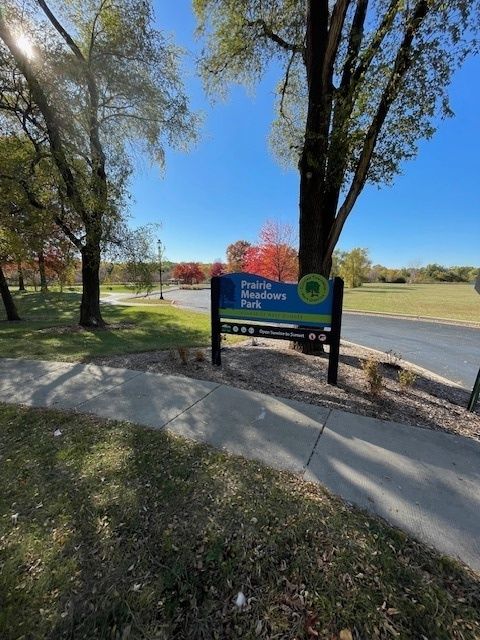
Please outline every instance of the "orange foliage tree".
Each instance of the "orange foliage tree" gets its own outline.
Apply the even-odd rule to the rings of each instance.
[[[196,284],[204,280],[205,275],[199,263],[191,262],[187,263],[180,263],[176,264],[173,270],[173,276],[174,278],[182,281],[186,284]]]
[[[295,245],[295,233],[291,225],[282,223],[275,220],[267,220],[261,228],[259,236],[259,244],[251,246],[246,250],[244,268],[245,272],[254,273],[278,281],[296,281],[298,277],[298,254]]]

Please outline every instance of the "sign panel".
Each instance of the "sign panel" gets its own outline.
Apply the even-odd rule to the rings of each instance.
[[[235,273],[211,278],[212,365],[221,366],[221,334],[226,333],[248,337],[261,337],[273,339],[291,340],[304,343],[329,345],[327,380],[329,384],[337,384],[344,282],[340,277],[329,280],[318,274],[308,274],[295,284],[289,284],[273,281],[258,275]]]
[[[330,344],[331,332],[326,332],[311,328],[277,327],[269,325],[248,324],[227,322],[222,322],[220,328],[221,333],[250,337],[258,337],[299,341],[320,342],[324,344]]]
[[[260,276],[244,273],[232,273],[220,277],[219,306],[219,314],[221,318],[236,319],[244,321],[270,322],[277,324],[294,324],[320,327],[331,326],[332,320],[333,294],[333,281],[329,281],[319,274],[309,274],[303,277],[298,284],[293,284],[278,282]]]

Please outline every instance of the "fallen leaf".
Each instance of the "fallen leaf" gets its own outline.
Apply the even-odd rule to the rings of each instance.
[[[56,429],[53,433],[54,436],[57,437],[62,435],[62,433],[60,429]]]
[[[235,605],[239,608],[241,609],[242,608],[246,605],[246,598],[244,594],[240,591],[237,595],[235,601]]]
[[[348,629],[343,629],[342,631],[341,629],[339,636],[339,640],[353,640],[353,637],[351,631]]]

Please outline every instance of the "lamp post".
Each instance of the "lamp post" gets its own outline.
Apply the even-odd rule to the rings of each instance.
[[[162,271],[162,243],[160,239],[159,238],[157,242],[158,246],[158,250],[159,270],[159,277],[160,291],[160,295],[159,299],[164,301],[163,292]]]

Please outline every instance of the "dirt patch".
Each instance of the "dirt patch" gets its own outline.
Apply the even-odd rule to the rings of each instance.
[[[368,392],[366,378],[361,364],[372,356],[372,352],[352,345],[342,345],[340,360],[338,386],[331,386],[326,383],[328,356],[308,356],[289,349],[288,343],[256,338],[256,347],[252,340],[224,347],[222,353],[222,367],[213,367],[210,362],[210,349],[200,349],[160,351],[98,358],[92,360],[98,364],[183,376],[222,383],[241,388],[391,421],[458,434],[480,440],[480,414],[466,411],[469,393],[463,389],[431,377],[426,372],[418,373],[412,387],[403,390],[398,380],[399,371],[409,369],[401,361],[395,362],[386,354],[375,356],[380,363],[379,368],[382,378],[382,388],[379,396],[373,396]]]

